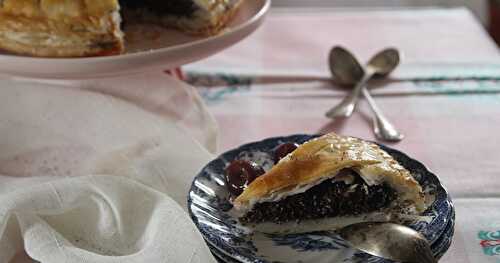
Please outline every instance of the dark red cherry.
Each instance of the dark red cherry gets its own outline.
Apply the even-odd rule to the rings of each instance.
[[[247,186],[260,175],[264,174],[263,168],[256,163],[242,160],[234,160],[226,167],[225,172],[225,176],[228,189],[232,195],[236,196],[240,195]]]
[[[274,162],[277,163],[284,157],[298,148],[299,145],[297,143],[293,143],[289,142],[290,143],[284,143],[276,147],[274,151]]]

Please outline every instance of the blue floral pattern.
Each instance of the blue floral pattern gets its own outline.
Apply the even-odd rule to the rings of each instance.
[[[266,235],[273,240],[276,245],[285,246],[283,245],[289,246],[294,249],[298,251],[304,252],[309,251],[334,250],[343,248],[347,248],[348,246],[344,240],[334,232],[323,231],[325,232],[316,232],[304,234],[287,234],[285,235],[269,234]]]

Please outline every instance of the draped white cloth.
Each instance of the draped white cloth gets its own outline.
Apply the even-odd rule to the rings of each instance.
[[[12,81],[7,79],[0,80],[0,262],[29,262],[33,260],[44,263],[89,262],[95,263],[106,262],[214,262],[209,250],[186,212],[186,197],[192,178],[212,157],[217,141],[216,125],[193,88],[160,73],[112,79],[55,82],[49,83]]]

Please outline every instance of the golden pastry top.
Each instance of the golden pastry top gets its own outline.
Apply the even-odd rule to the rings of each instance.
[[[255,203],[278,200],[285,197],[305,190],[327,179],[335,177],[339,171],[345,168],[350,168],[358,172],[363,179],[370,185],[375,184],[386,183],[397,191],[402,202],[410,202],[420,213],[424,208],[424,199],[421,186],[413,178],[410,173],[388,154],[375,144],[355,138],[330,133],[307,142],[303,144],[279,162],[270,170],[255,180],[246,188],[242,194],[235,199],[234,204],[236,209],[244,212],[250,210]]]
[[[115,11],[119,9],[119,5],[118,0],[5,0],[1,2],[0,13],[8,15],[24,16],[31,18],[40,18],[59,19],[65,17],[100,17]]]

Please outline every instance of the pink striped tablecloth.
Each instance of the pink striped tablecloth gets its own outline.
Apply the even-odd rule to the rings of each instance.
[[[357,112],[348,120],[332,122],[323,115],[347,93],[327,81],[328,71],[326,57],[331,46],[342,45],[350,48],[363,60],[367,60],[373,53],[386,46],[398,47],[404,54],[403,63],[391,82],[381,83],[372,92],[376,101],[391,121],[406,134],[406,140],[390,146],[401,150],[424,163],[439,176],[452,195],[457,211],[457,222],[455,236],[452,246],[441,262],[500,262],[500,53],[485,31],[469,11],[462,9],[445,9],[365,11],[307,10],[292,9],[288,10],[274,10],[265,24],[256,34],[232,48],[207,60],[186,67],[188,81],[197,86],[218,122],[221,135],[220,152],[244,143],[274,136],[298,133],[317,133],[334,132],[375,140],[371,128],[371,112],[363,100]],[[469,77],[474,79],[462,80],[451,80],[457,77]]]

